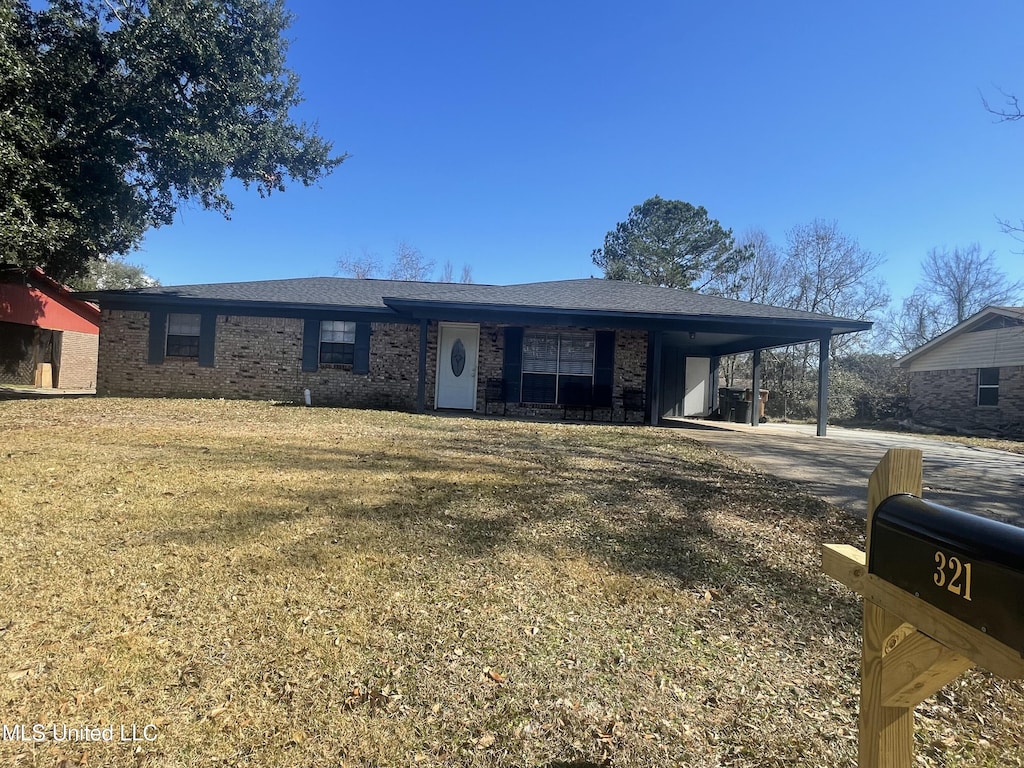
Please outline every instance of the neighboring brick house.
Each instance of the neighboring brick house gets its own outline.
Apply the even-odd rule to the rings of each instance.
[[[0,265],[0,383],[23,385],[43,383],[40,377],[44,370],[49,374],[49,381],[44,383],[63,389],[93,389],[96,383],[100,312],[97,306],[74,296],[68,288],[48,277],[41,269]]]
[[[1010,435],[1024,435],[1024,307],[1005,307],[989,306],[901,358],[896,364],[910,372],[909,408],[914,419],[923,423],[955,430],[988,431]]]
[[[582,405],[585,416],[623,420],[629,391],[643,392],[646,411],[636,417],[706,416],[714,405],[719,355],[813,340],[827,344],[831,335],[864,330],[871,324],[657,287],[597,279],[496,286],[334,278],[300,279],[103,291],[90,294],[102,307],[98,394],[249,398],[300,401],[308,388],[313,403],[417,411],[455,409],[524,415],[563,414],[565,408]]]

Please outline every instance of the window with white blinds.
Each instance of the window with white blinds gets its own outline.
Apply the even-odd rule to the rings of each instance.
[[[562,403],[562,393],[569,386],[593,387],[595,340],[593,332],[542,332],[526,331],[523,336],[522,357],[522,402],[545,403]]]

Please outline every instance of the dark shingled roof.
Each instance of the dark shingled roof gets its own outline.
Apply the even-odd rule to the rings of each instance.
[[[474,285],[328,277],[311,277],[277,280],[168,286],[123,290],[90,292],[100,301],[135,297],[155,299],[184,299],[218,303],[229,302],[387,309],[382,298],[386,296],[422,298],[441,301],[454,300],[466,289],[480,287]]]
[[[394,297],[410,303],[438,301],[508,307],[523,307],[635,314],[655,314],[701,316],[759,317],[790,320],[799,319],[821,321],[842,319],[815,313],[776,307],[675,289],[604,279],[591,278],[497,286],[464,286],[466,292],[437,299],[418,294]]]
[[[378,312],[421,313],[434,309],[532,311],[624,317],[764,320],[768,324],[781,323],[812,324],[843,332],[867,329],[871,323],[701,294],[696,292],[595,278],[529,283],[504,286],[327,277],[314,277],[277,280],[156,287],[117,291],[95,291],[85,295],[103,304],[123,306],[192,301],[216,305],[250,304],[266,308],[277,306],[293,309],[349,309]]]

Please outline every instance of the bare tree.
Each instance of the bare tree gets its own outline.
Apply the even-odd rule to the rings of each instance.
[[[446,260],[439,277],[438,281],[444,283],[455,283],[454,268],[450,260]],[[466,284],[473,282],[472,275],[472,267],[468,264],[464,264],[458,282]]]
[[[1013,304],[1019,300],[1024,289],[1024,283],[1010,280],[996,265],[994,251],[983,257],[979,244],[974,243],[969,246],[952,250],[932,248],[921,262],[923,276],[912,294],[903,301],[899,310],[889,312],[885,322],[885,343],[896,351],[904,354],[929,341],[987,306]]]
[[[787,306],[792,294],[790,282],[785,273],[783,257],[775,244],[763,229],[755,228],[746,231],[737,241],[736,248],[747,255],[733,274],[715,275],[706,292],[731,298],[776,306]]]
[[[1016,95],[997,88],[1002,100],[1002,104],[994,107],[981,93],[981,99],[985,109],[996,118],[996,122],[1014,122],[1024,119],[1024,108]],[[1016,223],[1008,219],[1004,219],[997,216],[996,219],[1002,231],[1020,242],[1024,242],[1024,218],[1019,219]]]
[[[389,279],[412,281],[428,281],[434,266],[434,262],[425,258],[420,250],[405,241],[401,241],[396,247],[394,260],[388,273]]]
[[[932,300],[938,315],[937,320],[943,331],[957,324],[986,306],[1014,303],[1021,295],[1024,285],[1021,281],[1010,282],[1006,274],[997,268],[994,251],[983,257],[979,243],[973,243],[965,248],[954,248],[952,252],[934,248],[929,251],[922,263],[923,281],[918,289]]]
[[[396,247],[393,260],[387,268],[386,274],[389,279],[424,282],[429,281],[435,263],[425,258],[419,249],[405,241],[401,241]],[[359,279],[373,278],[382,273],[383,267],[381,259],[374,253],[364,248],[358,257],[348,253],[338,260],[338,272]],[[450,260],[446,260],[437,279],[439,283],[456,283],[454,267]],[[472,283],[472,271],[470,265],[466,264],[462,268],[461,276],[459,282]]]
[[[997,88],[1003,100],[1002,106],[996,107],[990,104],[982,93],[981,97],[985,110],[997,118],[997,122],[1012,122],[1024,118],[1024,112],[1017,96]]]
[[[786,279],[786,274],[784,258],[775,245],[763,230],[755,229],[744,234],[739,245],[753,255],[751,259],[741,266],[740,270],[746,294],[745,298],[749,301],[776,306],[786,306],[791,298],[791,286]]]
[[[889,304],[889,296],[884,283],[877,275],[878,268],[885,262],[884,257],[863,249],[856,240],[840,231],[835,221],[816,220],[809,224],[795,227],[789,231],[785,269],[794,286],[794,295],[790,304],[792,308],[866,321]]]
[[[783,257],[771,261],[771,279],[762,279],[762,296],[771,297],[786,307],[859,320],[872,320],[889,304],[889,297],[884,283],[877,273],[885,258],[862,248],[857,240],[842,232],[835,221],[816,220],[808,224],[794,227],[787,233],[787,247]],[[777,404],[782,406],[784,417],[791,415],[810,415],[813,411],[816,388],[816,374],[818,363],[818,344],[801,344],[773,350],[766,356],[766,385],[778,392]],[[835,359],[868,344],[858,333],[833,337],[829,355]]]
[[[708,293],[734,299],[785,307],[791,294],[784,270],[783,256],[764,229],[753,228],[746,231],[736,242],[736,248],[746,253],[747,257],[739,266],[735,273],[716,275],[707,288]],[[733,386],[738,380],[749,379],[751,362],[750,354],[733,354],[722,358],[720,365],[727,386]],[[779,369],[774,366],[776,351],[768,351],[766,359],[766,371],[774,372]],[[765,379],[766,384],[772,376],[769,372]]]
[[[444,283],[454,283],[454,268],[450,260],[446,260],[443,266],[439,278],[439,282]]]
[[[1009,235],[1019,242],[1024,242],[1024,218],[1020,219],[1018,223],[1014,223],[1008,220],[997,217],[997,221],[1002,232]]]
[[[356,256],[348,252],[338,259],[337,266],[339,272],[358,279],[368,279],[376,276],[381,271],[381,261],[376,254],[364,248],[360,255]]]
[[[736,244],[746,256],[734,273],[713,284],[715,293],[737,299],[861,320],[873,319],[888,305],[889,297],[877,271],[885,259],[862,248],[856,240],[840,231],[836,222],[816,220],[808,224],[795,227],[788,232],[786,249],[782,252],[761,229],[748,230]],[[771,403],[775,410],[781,409],[783,417],[812,415],[816,404],[817,344],[800,344],[768,350],[763,357],[763,386],[776,393]],[[728,383],[733,384],[749,375],[749,358],[742,354],[723,359],[722,366]],[[830,354],[835,358],[868,343],[852,334],[834,338]]]
[[[889,310],[883,325],[884,329],[881,338],[883,346],[894,350],[899,354],[905,354],[932,339],[946,329],[939,321],[939,313],[935,299],[918,289],[903,301],[899,311]]]

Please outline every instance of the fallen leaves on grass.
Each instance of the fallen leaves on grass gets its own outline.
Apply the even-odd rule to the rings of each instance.
[[[5,602],[0,634],[0,697],[6,719],[19,722],[158,723],[158,739],[129,748],[101,743],[44,758],[124,768],[152,765],[518,766],[522,765],[723,766],[851,765],[855,760],[860,606],[850,592],[817,572],[820,542],[863,543],[862,524],[785,484],[689,440],[683,430],[447,418],[349,410],[288,408],[265,403],[84,399],[3,403],[5,458],[0,467],[0,555]],[[918,709],[918,764],[924,767],[1021,766],[1018,724],[1024,717],[1022,687],[975,671],[957,680]],[[0,759],[27,754],[21,745],[3,742]]]
[[[486,675],[489,680],[495,683],[502,684],[506,682],[507,680],[506,676],[495,670],[491,669],[484,670]]]

